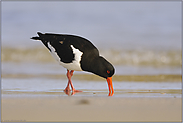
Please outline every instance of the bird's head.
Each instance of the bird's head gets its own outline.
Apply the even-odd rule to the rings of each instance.
[[[95,74],[100,76],[106,79],[108,84],[109,90],[109,96],[112,96],[114,93],[112,82],[112,76],[114,75],[115,71],[115,70],[112,64],[107,61],[107,60],[100,56],[99,58],[95,59],[96,61],[94,65],[92,65],[93,69],[92,67],[92,72]]]

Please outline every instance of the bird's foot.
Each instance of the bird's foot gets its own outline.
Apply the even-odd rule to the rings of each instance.
[[[66,93],[64,94],[70,95],[71,91],[69,87],[66,87],[64,91]]]
[[[73,89],[72,92],[71,96],[72,95],[76,94],[74,93],[84,92],[82,91]]]
[[[84,91],[72,89],[72,92],[82,92]]]
[[[64,90],[65,94],[70,95],[71,92],[69,91],[65,91]]]
[[[64,91],[65,92],[70,92],[71,91],[69,87],[66,87]]]

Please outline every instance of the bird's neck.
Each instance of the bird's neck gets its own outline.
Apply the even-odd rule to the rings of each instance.
[[[90,58],[90,60],[86,62],[84,62],[81,64],[82,70],[89,72],[91,72],[100,76],[99,74],[100,72],[100,67],[102,67],[103,66],[100,59],[103,59],[103,57],[99,56],[98,57],[94,57]]]

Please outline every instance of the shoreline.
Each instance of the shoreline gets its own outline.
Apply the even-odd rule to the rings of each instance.
[[[114,75],[113,77],[113,81],[134,81],[141,82],[139,81],[152,82],[181,82],[182,80],[182,75],[176,74],[159,74],[155,75]],[[15,74],[2,74],[2,78],[16,78],[20,79],[35,78],[42,78],[59,79],[67,79],[65,74],[21,74],[23,73],[17,74],[17,73]],[[106,80],[96,75],[92,74],[74,74],[73,79],[80,80],[86,80],[97,81],[101,81]]]

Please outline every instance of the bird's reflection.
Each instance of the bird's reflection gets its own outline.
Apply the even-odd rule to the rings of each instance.
[[[71,96],[77,93],[80,93],[75,91],[66,91],[64,90],[65,94],[69,96]],[[81,91],[80,92],[81,92]]]

